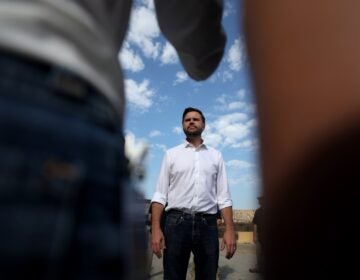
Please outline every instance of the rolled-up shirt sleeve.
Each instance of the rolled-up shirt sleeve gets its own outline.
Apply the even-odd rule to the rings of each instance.
[[[156,186],[155,191],[155,192],[151,201],[151,203],[156,202],[161,204],[165,206],[167,202],[168,192],[170,180],[169,182],[169,168],[168,157],[167,153],[165,153],[161,166]]]
[[[185,70],[192,79],[196,80],[205,80],[216,70],[223,56],[226,42],[226,36],[222,24],[223,0],[155,0],[156,13],[160,29],[164,35],[174,47]]]
[[[218,206],[220,210],[224,208],[229,207],[233,205],[228,185],[227,175],[226,173],[225,164],[223,159],[220,155],[218,170],[217,181],[217,196]]]

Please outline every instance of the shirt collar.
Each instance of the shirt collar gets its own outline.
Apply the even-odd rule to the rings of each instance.
[[[194,147],[192,144],[185,140],[183,146],[184,144],[184,148],[193,147]],[[198,147],[196,148],[199,149],[207,149],[207,146],[203,140],[203,143]]]

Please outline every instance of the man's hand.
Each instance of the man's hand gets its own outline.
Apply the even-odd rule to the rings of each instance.
[[[162,256],[163,249],[165,249],[165,241],[163,233],[161,229],[159,228],[155,228],[157,229],[152,229],[152,250],[155,255],[159,258],[163,257]]]
[[[162,204],[155,202],[151,204],[152,222],[152,250],[155,255],[159,258],[161,258],[163,249],[165,249],[165,241],[163,233],[161,229],[161,218],[163,213],[164,207]]]
[[[228,207],[221,209],[221,211],[225,224],[225,231],[223,237],[223,238],[220,249],[223,250],[226,246],[226,258],[229,259],[233,256],[236,250],[237,245],[236,244],[234,227],[233,218],[233,214],[232,207]]]
[[[235,238],[235,234],[233,230],[229,229],[224,231],[223,239],[220,247],[221,251],[225,249],[226,246],[226,258],[228,259],[232,258],[235,252],[237,247]]]

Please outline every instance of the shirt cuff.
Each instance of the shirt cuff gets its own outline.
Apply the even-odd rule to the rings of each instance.
[[[162,204],[164,207],[166,204],[166,196],[159,192],[155,192],[155,193],[151,201],[151,203],[156,202]]]
[[[219,210],[229,207],[232,207],[233,203],[232,205],[232,200],[228,200],[220,203],[218,203]]]

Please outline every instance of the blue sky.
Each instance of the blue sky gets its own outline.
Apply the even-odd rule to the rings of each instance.
[[[256,198],[259,193],[259,181],[257,158],[258,150],[256,108],[252,97],[251,80],[249,74],[249,66],[244,45],[244,40],[239,21],[241,10],[238,0],[225,0],[225,11],[223,19],[223,23],[227,36],[226,52],[221,63],[215,73],[206,81],[196,82],[190,79],[184,71],[173,48],[164,38],[160,32],[156,20],[152,0],[138,0],[133,8],[129,32],[119,56],[124,71],[127,102],[125,125],[126,135],[137,143],[147,143],[149,150],[145,161],[146,175],[140,187],[147,199],[152,197],[161,163],[165,150],[183,142],[184,138],[181,126],[181,118],[184,108],[191,106],[202,110],[206,118],[206,127],[203,137],[206,143],[221,151],[226,164],[230,191],[233,199],[234,209],[253,209],[258,206]]]

